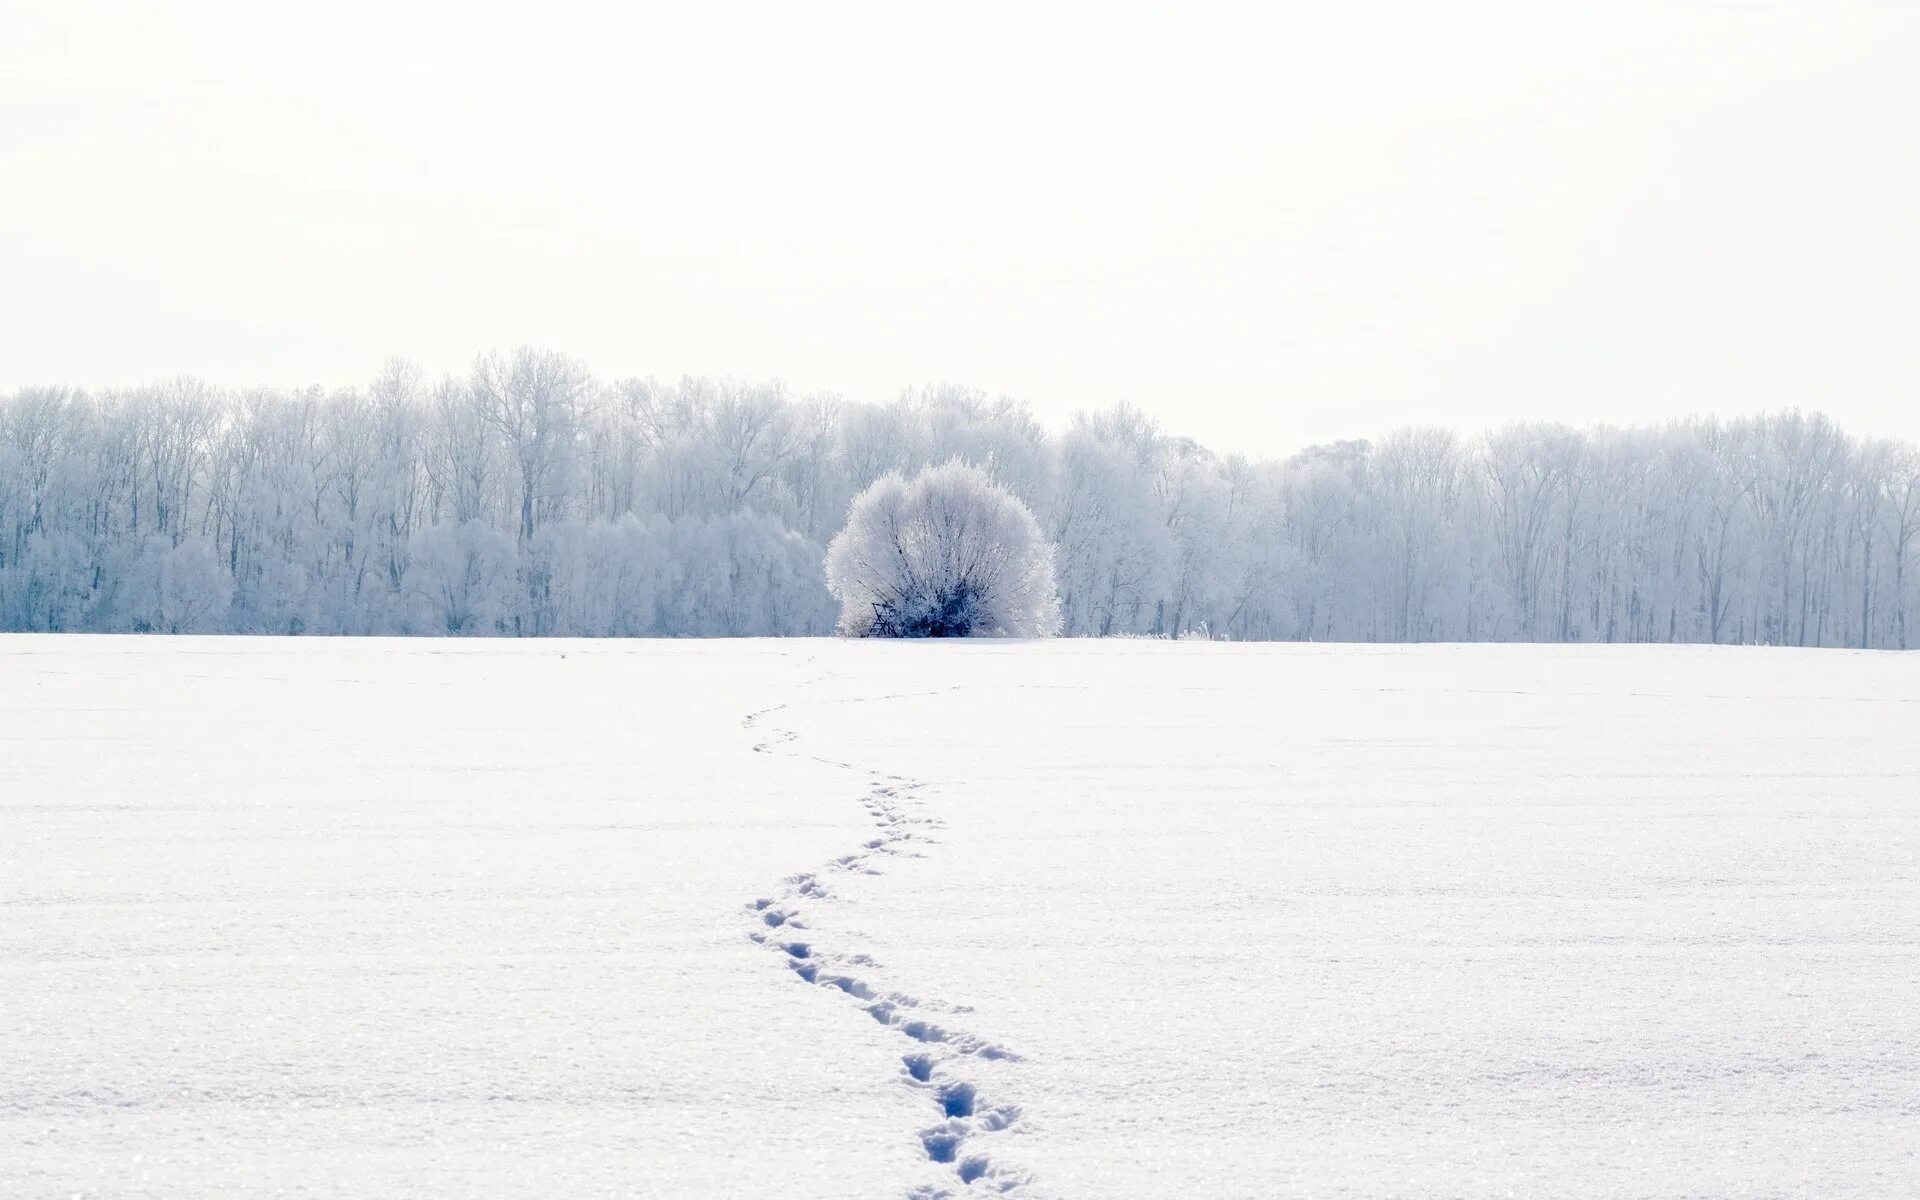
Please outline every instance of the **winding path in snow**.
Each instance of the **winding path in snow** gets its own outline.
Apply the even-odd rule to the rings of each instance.
[[[928,783],[797,750],[798,734],[768,720],[789,706],[784,702],[746,715],[741,727],[764,737],[752,746],[754,752],[805,759],[865,776],[866,788],[859,799],[875,825],[875,834],[857,849],[833,859],[818,870],[789,876],[772,892],[747,904],[751,940],[778,957],[799,984],[836,991],[880,1026],[914,1043],[902,1057],[901,1083],[924,1094],[939,1119],[916,1134],[930,1162],[951,1166],[957,1183],[969,1191],[1005,1194],[1030,1184],[1027,1174],[996,1165],[989,1151],[991,1136],[1017,1123],[1021,1112],[1014,1104],[987,1104],[966,1069],[969,1060],[1019,1060],[1011,1051],[947,1023],[952,1008],[905,993],[876,989],[865,974],[879,965],[866,955],[841,953],[823,944],[806,919],[811,907],[834,902],[831,878],[843,873],[885,874],[879,865],[891,856],[919,855],[918,847],[938,842],[931,834],[943,824],[917,797]],[[906,1192],[908,1200],[936,1200],[957,1195],[950,1187],[923,1185]],[[815,701],[819,703],[872,703],[955,690],[934,691]],[[801,682],[802,688],[832,677],[831,672]]]

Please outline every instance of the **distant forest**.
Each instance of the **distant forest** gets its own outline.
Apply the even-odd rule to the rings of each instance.
[[[977,465],[1028,504],[1055,544],[1066,634],[1353,641],[1709,642],[1904,648],[1920,633],[1920,457],[1910,445],[1850,437],[1822,416],[1798,413],[1620,429],[1523,424],[1474,438],[1430,427],[1310,448],[1280,462],[1208,450],[1125,405],[1076,417],[1062,433],[1045,430],[1023,404],[956,387],[926,387],[877,406],[717,379],[595,381],[580,362],[553,352],[482,356],[467,377],[432,380],[396,361],[365,389],[227,392],[188,379],[124,392],[36,388],[0,398],[0,628],[17,631],[664,636],[808,635],[831,631],[836,613],[822,582],[823,549],[844,520],[851,497],[881,474],[959,459]]]

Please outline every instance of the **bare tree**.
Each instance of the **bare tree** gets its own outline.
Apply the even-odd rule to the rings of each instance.
[[[575,440],[581,409],[590,395],[591,379],[584,366],[563,354],[523,347],[507,359],[495,354],[481,356],[474,365],[469,384],[476,409],[497,438],[518,480],[518,539],[523,544],[532,538],[540,522],[565,506],[573,480]]]

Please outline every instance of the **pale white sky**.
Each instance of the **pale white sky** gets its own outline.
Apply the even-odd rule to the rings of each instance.
[[[908,385],[948,379],[1024,398],[1050,421],[1123,398],[1220,448],[1271,452],[1420,421],[1476,429],[1516,417],[1620,422],[1794,405],[1825,410],[1856,431],[1920,437],[1920,11],[1904,0],[1631,0],[1198,6],[585,4],[6,1],[0,4],[0,389],[44,381],[119,386],[188,372],[226,384],[363,384],[389,354],[459,372],[478,350],[541,343],[582,356],[601,378],[710,372],[882,400]]]

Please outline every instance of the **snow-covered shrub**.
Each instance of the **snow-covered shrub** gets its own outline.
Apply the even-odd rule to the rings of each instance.
[[[411,539],[411,557],[404,583],[416,601],[422,633],[488,635],[501,632],[513,609],[516,557],[513,539],[477,521],[461,522],[447,521],[418,530]]]
[[[781,636],[825,633],[831,626],[831,604],[821,579],[821,548],[769,515],[743,512],[709,518],[689,516],[676,521],[658,521],[661,540],[658,621],[661,632],[682,636]]]
[[[261,554],[235,585],[235,607],[238,626],[251,632],[281,635],[292,635],[314,631],[315,617],[319,607],[312,593],[311,574],[302,564],[270,552]],[[332,615],[345,615],[336,610]]]
[[[822,634],[833,628],[833,606],[824,586],[821,548],[768,514],[742,512],[710,518],[694,515],[675,520],[657,514],[646,521],[630,513],[616,520],[558,521],[541,528],[531,548],[546,588],[532,606],[538,629],[566,636],[785,636]]]
[[[176,544],[162,534],[148,537],[125,571],[119,597],[122,625],[129,631],[174,634],[220,632],[233,599],[233,581],[213,546],[203,539],[188,539]]]
[[[924,470],[909,480],[896,471],[883,476],[853,500],[846,526],[827,548],[827,587],[841,605],[840,632],[847,635],[883,637],[1052,636],[1061,626],[1052,550],[1029,509],[977,469],[956,461]]]
[[[36,532],[25,539],[25,553],[0,572],[0,597],[11,597],[11,605],[0,604],[0,620],[10,629],[49,632],[89,628],[99,591],[91,548],[83,537],[67,532]]]

